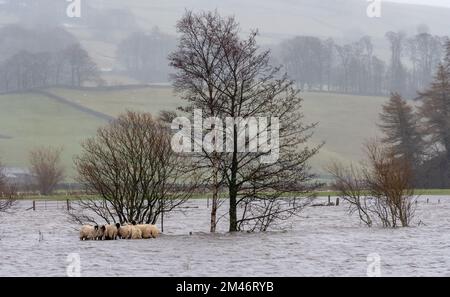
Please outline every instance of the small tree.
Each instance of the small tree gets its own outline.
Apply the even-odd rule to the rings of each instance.
[[[372,142],[366,145],[367,160],[358,167],[352,166],[347,167],[337,163],[331,165],[328,170],[335,180],[334,187],[339,193],[340,197],[349,203],[349,213],[357,212],[360,220],[370,227],[372,226],[374,222],[378,222],[384,227],[389,227],[394,228],[399,226],[408,227],[415,212],[414,204],[415,195],[412,187],[413,173],[410,162],[403,158],[396,157],[391,148],[384,146],[377,142]]]
[[[14,196],[14,192],[12,187],[7,180],[7,179],[4,173],[4,168],[1,162],[0,163],[0,212],[4,212],[8,210],[14,203],[15,201]]]
[[[72,213],[72,217],[79,222],[95,222],[100,219],[109,223],[114,222],[123,222],[155,223],[160,215],[170,211],[184,203],[192,194],[197,187],[195,176],[186,174],[184,165],[187,161],[172,151],[170,134],[166,123],[155,119],[148,113],[127,112],[121,115],[107,126],[99,129],[96,136],[82,143],[83,153],[75,158],[75,163],[78,174],[78,180],[86,189],[90,193],[98,195],[100,199],[96,198],[78,201],[78,210]]]
[[[37,188],[42,195],[51,195],[55,189],[58,184],[63,181],[65,177],[64,172],[65,170],[61,163],[61,154],[63,150],[62,148],[43,147],[39,147],[32,150],[29,155],[30,170],[35,180]]]
[[[364,177],[366,185],[369,190],[369,194],[375,201],[373,211],[381,220],[384,227],[390,227],[394,228],[398,226],[407,227],[414,215],[414,200],[415,198],[413,184],[414,176],[411,164],[407,159],[397,157],[390,147],[383,146],[376,142],[372,142],[366,145],[366,149],[368,160],[368,164],[364,170]]]
[[[349,203],[349,208],[348,210],[349,214],[357,213],[360,220],[362,222],[368,226],[371,227],[373,223],[372,214],[369,207],[370,200],[364,195],[365,187],[365,182],[363,177],[361,168],[353,165],[346,167],[339,163],[335,162],[328,167],[328,172],[333,176],[334,180],[333,188],[339,192],[340,197]]]

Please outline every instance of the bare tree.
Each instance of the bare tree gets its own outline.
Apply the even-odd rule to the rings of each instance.
[[[0,163],[0,213],[3,212],[7,211],[15,202],[14,196],[15,192],[13,188],[7,180],[7,179],[4,173],[4,168],[1,162]]]
[[[76,212],[72,212],[72,217],[81,222],[95,222],[100,219],[109,222],[123,222],[155,223],[159,216],[178,207],[188,199],[197,188],[196,177],[192,174],[188,176],[185,170],[186,159],[179,156],[172,151],[170,134],[166,124],[155,119],[148,113],[127,112],[121,115],[107,126],[99,129],[96,136],[82,143],[83,153],[75,158],[75,162],[78,173],[78,181],[85,187],[88,192],[100,196],[95,198],[79,201]]]
[[[292,81],[269,64],[270,55],[268,51],[261,51],[256,43],[257,32],[252,32],[246,40],[240,39],[240,29],[234,18],[223,18],[217,13],[212,12],[195,14],[188,11],[178,23],[177,28],[181,36],[178,48],[170,57],[171,64],[177,71],[174,77],[174,87],[189,104],[184,110],[188,112],[198,109],[208,114],[211,107],[215,117],[226,123],[227,119],[234,119],[229,130],[232,145],[228,152],[219,146],[227,141],[219,141],[220,132],[226,130],[219,124],[210,127],[218,137],[214,137],[213,149],[209,151],[203,148],[199,157],[207,160],[212,171],[218,166],[223,186],[227,189],[229,200],[229,231],[248,230],[264,230],[295,215],[309,202],[309,198],[285,198],[287,193],[297,192],[299,197],[311,197],[311,190],[317,186],[312,180],[313,175],[309,173],[308,160],[317,153],[319,147],[309,148],[304,145],[311,135],[311,130],[315,125],[304,124],[301,109],[301,98]],[[264,118],[269,117],[279,119],[279,128],[274,119],[261,125],[261,130],[270,131],[272,144],[276,143],[274,135],[278,132],[280,143],[267,151],[261,147],[257,152],[238,148],[241,135],[239,119]],[[260,136],[259,132],[245,141],[246,147]],[[261,161],[279,153],[271,162]],[[209,57],[203,53],[215,53]],[[210,132],[203,130],[203,135]]]
[[[410,161],[405,158],[398,158],[390,147],[383,146],[376,142],[372,142],[366,145],[369,166],[365,171],[365,179],[371,195],[379,203],[375,203],[376,209],[374,210],[382,220],[384,227],[397,227],[399,220],[402,227],[407,227],[414,215],[414,201],[415,197],[413,185],[414,175]]]
[[[39,147],[32,150],[29,155],[30,170],[33,175],[38,189],[42,195],[51,195],[55,189],[58,184],[63,181],[65,177],[64,172],[65,170],[61,163],[61,154],[63,150],[62,148],[43,147]]]
[[[400,226],[405,227],[409,226],[415,212],[415,202],[416,197],[412,186],[414,174],[410,162],[403,158],[398,158],[390,147],[383,146],[378,142],[374,141],[366,145],[367,161],[363,163],[357,168],[352,166],[348,167],[335,163],[330,166],[328,170],[335,179],[334,187],[340,193],[340,197],[349,203],[350,207],[349,209],[350,213],[357,212],[361,221],[370,227],[374,222],[378,222],[384,227],[388,227],[395,228]]]
[[[162,33],[158,28],[154,28],[150,33],[137,32],[133,33],[122,41],[118,46],[117,55],[118,61],[129,75],[134,78],[147,82],[162,82],[167,81],[169,74],[169,68],[167,64],[167,54],[175,48],[176,41],[175,37]]]
[[[69,47],[64,50],[64,56],[67,61],[70,75],[71,86],[78,87],[82,86],[87,81],[95,82],[99,82],[99,72],[96,64],[92,60],[89,55],[87,51],[82,48],[80,44],[77,43]]]
[[[406,34],[403,32],[393,32],[391,31],[386,33],[386,37],[390,44],[391,53],[390,70],[390,92],[397,92],[401,94],[406,91],[406,70],[402,62],[402,59],[405,47],[405,42]]]
[[[352,165],[346,167],[339,163],[333,162],[327,169],[334,179],[333,188],[338,191],[340,197],[349,203],[349,214],[357,213],[360,220],[368,226],[371,227],[373,223],[371,212],[369,207],[370,199],[365,195],[366,187],[365,181],[362,173],[362,169],[356,166]]]

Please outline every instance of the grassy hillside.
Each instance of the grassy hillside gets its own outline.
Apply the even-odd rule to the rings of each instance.
[[[450,14],[449,8],[401,4],[382,1],[382,19],[372,19],[367,17],[366,10],[369,3],[365,0],[282,0],[278,1],[268,0],[230,0],[226,1],[216,0],[177,0],[162,2],[135,0],[129,0],[125,2],[120,0],[109,0],[108,3],[111,8],[128,8],[136,15],[141,26],[148,29],[155,25],[166,31],[174,33],[174,25],[176,21],[183,13],[185,9],[204,10],[211,10],[218,9],[220,13],[236,16],[245,30],[259,28],[263,38],[270,42],[295,35],[304,34],[332,37],[337,39],[348,38],[348,34],[357,34],[362,33],[382,38],[387,30],[415,30],[418,24],[427,23],[436,34],[449,34],[448,21]],[[92,1],[93,5],[98,1]]]
[[[126,110],[145,111],[156,114],[163,109],[174,109],[182,103],[175,95],[170,87],[146,87],[117,90],[104,90],[88,89],[78,90],[57,88],[46,91],[70,101],[71,105],[48,97],[42,94],[26,93],[0,96],[0,158],[9,166],[18,166],[23,167],[27,165],[27,155],[30,148],[39,145],[64,146],[63,160],[69,171],[69,175],[73,175],[72,156],[80,152],[79,142],[88,137],[94,135],[97,128],[108,121],[82,109],[94,110],[108,115],[115,116]],[[314,159],[312,163],[315,171],[321,172],[324,165],[334,159],[344,161],[357,160],[361,159],[361,146],[364,141],[377,133],[377,129],[375,124],[379,110],[384,98],[317,93],[304,93],[304,113],[307,121],[319,123],[312,141],[311,145],[325,141],[326,143],[319,156]],[[73,104],[78,105],[83,108],[75,108]]]
[[[63,97],[73,102],[112,116],[116,116],[125,110],[142,111],[149,112],[156,114],[161,110],[167,109],[172,110],[181,105],[182,101],[176,97],[171,87],[146,87],[141,88],[105,89],[72,89],[56,88],[48,90],[53,94]]]
[[[95,117],[88,115],[62,103],[56,101],[41,95],[30,93],[22,93],[24,94],[4,95],[0,95],[0,134],[4,136],[0,141],[0,157],[5,165],[12,166],[26,167],[28,160],[28,153],[31,148],[41,145],[52,146],[62,146],[64,149],[63,159],[66,167],[72,174],[72,156],[79,152],[79,142],[88,136],[94,134],[97,127],[105,123],[105,121]]]
[[[143,0],[90,0],[88,5],[84,6],[83,10],[86,18],[95,9],[105,12],[110,9],[119,9],[130,11],[135,17],[138,28],[134,27],[119,29],[77,23],[76,20],[64,19],[57,24],[64,26],[77,37],[97,63],[101,69],[113,69],[118,67],[115,61],[117,44],[130,34],[137,30],[149,31],[156,27],[170,34],[175,34],[175,25],[186,9],[191,9],[196,11],[217,9],[222,15],[235,15],[242,27],[244,35],[253,29],[258,29],[260,33],[259,42],[265,45],[274,45],[285,39],[300,35],[318,36],[322,38],[332,37],[338,43],[353,41],[358,39],[364,35],[372,36],[376,53],[387,61],[389,57],[388,52],[389,47],[384,36],[387,31],[394,31],[403,30],[409,34],[414,34],[419,24],[427,24],[434,35],[450,35],[450,28],[447,23],[450,18],[450,8],[400,4],[382,1],[382,18],[369,18],[366,13],[368,2],[364,0],[283,0],[278,1],[268,0],[175,0],[162,2]],[[30,25],[31,20],[20,18],[18,12],[8,14],[0,12],[0,27],[17,21]],[[57,18],[52,19],[48,17],[49,10],[36,10],[32,19],[37,23],[48,21],[53,24]],[[106,81],[112,84],[116,82],[106,77]],[[58,16],[62,12],[58,10]]]

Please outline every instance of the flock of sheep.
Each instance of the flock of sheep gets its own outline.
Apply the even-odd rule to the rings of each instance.
[[[160,233],[160,232],[156,225],[146,224],[137,224],[133,221],[132,224],[128,224],[122,225],[118,223],[98,226],[98,225],[93,226],[91,225],[83,225],[80,230],[80,240],[116,240],[117,238],[126,239],[141,239],[156,238]]]

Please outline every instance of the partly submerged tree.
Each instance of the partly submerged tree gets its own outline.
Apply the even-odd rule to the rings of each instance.
[[[329,173],[334,177],[334,187],[338,192],[340,197],[348,202],[350,214],[357,213],[361,222],[370,227],[377,223],[385,227],[395,228],[400,226],[405,227],[409,226],[415,214],[415,196],[413,187],[414,175],[410,162],[403,158],[398,158],[393,152],[392,148],[375,141],[366,144],[366,153],[367,159],[358,166],[347,166],[337,163],[333,163],[328,169]]]
[[[98,195],[100,199],[96,198],[80,200],[77,204],[76,208],[71,214],[74,219],[80,222],[95,222],[103,220],[109,223],[116,222],[122,223],[135,221],[139,223],[155,223],[160,215],[170,211],[184,203],[191,196],[197,185],[195,175],[186,176],[184,164],[186,159],[179,156],[172,150],[169,130],[166,124],[153,118],[151,114],[134,112],[128,112],[121,115],[107,126],[98,129],[96,136],[82,143],[82,154],[76,157],[75,162],[79,181],[89,193]]]
[[[317,184],[312,181],[313,176],[309,171],[308,160],[317,153],[319,147],[308,148],[305,143],[311,136],[315,124],[305,124],[301,110],[301,98],[293,83],[287,76],[280,73],[280,68],[269,65],[270,55],[268,51],[261,51],[256,42],[257,32],[252,32],[247,39],[240,39],[240,29],[234,17],[223,18],[216,11],[196,14],[188,11],[176,25],[181,36],[177,50],[170,55],[170,63],[177,70],[174,76],[174,86],[188,104],[184,111],[191,114],[196,109],[208,116],[214,116],[214,121],[202,129],[202,135],[210,137],[212,150],[203,146],[195,155],[199,160],[206,160],[210,168],[210,176],[214,175],[215,168],[219,168],[221,185],[226,188],[229,199],[229,231],[248,230],[264,230],[297,214],[310,199],[285,197],[294,191],[299,196],[310,197]],[[257,119],[256,130],[252,130],[250,121]],[[268,137],[270,131],[270,145],[262,140]]]

